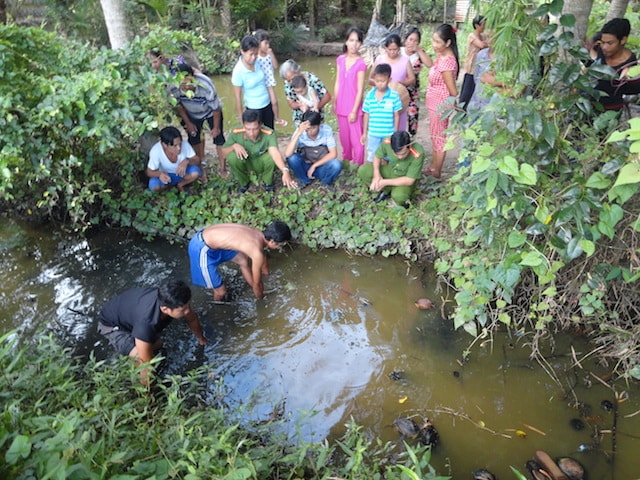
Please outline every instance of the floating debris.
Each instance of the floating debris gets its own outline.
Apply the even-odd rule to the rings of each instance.
[[[419,309],[424,310],[433,308],[434,305],[432,301],[426,298],[420,298],[415,301],[415,306]]]
[[[389,378],[395,381],[401,381],[406,380],[405,373],[404,371],[399,371],[395,370],[388,374]]]
[[[600,404],[600,406],[603,410],[607,412],[611,412],[614,408],[614,403],[609,400],[603,400]]]
[[[582,480],[585,475],[585,470],[583,466],[576,460],[570,457],[561,457],[556,460],[556,462],[562,471],[568,478],[570,480]]]
[[[473,480],[496,480],[496,478],[494,474],[485,469],[480,469],[473,472]]]
[[[569,423],[572,428],[576,431],[580,431],[584,429],[585,428],[585,424],[584,423],[581,419],[576,418],[572,419],[571,419]]]

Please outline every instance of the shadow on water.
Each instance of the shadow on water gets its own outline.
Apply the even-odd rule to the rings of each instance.
[[[522,470],[537,448],[546,450],[553,456],[573,456],[585,465],[591,479],[632,479],[640,476],[635,456],[639,445],[638,384],[616,385],[629,393],[630,400],[619,405],[616,459],[612,463],[611,438],[612,412],[600,408],[603,400],[614,401],[613,393],[594,377],[606,377],[609,370],[586,357],[591,348],[583,338],[555,335],[556,351],[545,352],[549,366],[557,373],[562,385],[555,384],[542,368],[528,358],[527,337],[511,337],[504,332],[478,343],[463,363],[462,355],[471,337],[455,330],[441,315],[442,296],[432,271],[399,259],[354,257],[340,251],[313,252],[299,246],[270,254],[270,274],[265,281],[266,299],[257,302],[235,267],[221,267],[231,294],[228,302],[215,303],[209,293],[198,287],[193,288],[193,306],[200,314],[210,344],[201,348],[184,325],[176,321],[165,332],[165,373],[182,374],[200,365],[208,365],[207,378],[224,379],[224,404],[243,407],[243,421],[253,422],[282,417],[282,432],[291,438],[315,441],[339,437],[350,417],[381,439],[401,443],[393,423],[399,417],[430,418],[441,435],[432,459],[439,472],[466,479],[474,469],[487,468],[503,479],[513,478],[509,464]],[[114,355],[96,331],[96,315],[103,303],[117,293],[130,287],[156,284],[171,276],[189,279],[186,245],[157,240],[149,243],[124,232],[105,232],[87,239],[71,237],[6,221],[0,228],[0,267],[4,273],[0,294],[0,306],[5,315],[0,324],[3,332],[15,328],[29,335],[45,327],[83,356],[93,351],[100,359]],[[436,308],[418,311],[413,302],[422,296],[435,300]],[[571,347],[581,361],[581,369],[572,361]],[[601,442],[591,450],[597,431]],[[573,406],[575,398],[581,402],[580,410]],[[219,395],[212,385],[211,397]]]

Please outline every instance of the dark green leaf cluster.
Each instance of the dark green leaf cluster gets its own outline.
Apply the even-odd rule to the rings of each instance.
[[[50,336],[40,336],[23,345],[15,332],[0,337],[0,456],[0,477],[9,479],[52,478],[67,479],[159,479],[176,478],[193,479],[216,478],[260,479],[326,478],[336,476],[347,479],[377,479],[386,469],[388,479],[400,479],[401,470],[429,473],[419,478],[438,479],[429,464],[429,451],[421,446],[395,457],[397,464],[391,466],[386,459],[391,455],[391,446],[369,441],[356,425],[349,426],[337,449],[326,444],[292,446],[274,433],[274,424],[242,426],[230,419],[242,412],[231,412],[222,405],[209,405],[205,397],[220,397],[222,386],[212,380],[204,367],[187,375],[165,378],[149,390],[138,382],[139,374],[127,357],[110,362],[74,358]]]

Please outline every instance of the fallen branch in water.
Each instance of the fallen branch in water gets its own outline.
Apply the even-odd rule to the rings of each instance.
[[[461,418],[470,422],[480,429],[488,432],[495,436],[499,436],[510,439],[513,438],[512,436],[504,433],[498,432],[489,428],[481,421],[477,421],[473,420],[470,416],[464,413],[456,411],[451,408],[447,407],[443,407],[441,408],[437,408],[432,411],[435,413],[443,413],[451,415],[457,418]]]

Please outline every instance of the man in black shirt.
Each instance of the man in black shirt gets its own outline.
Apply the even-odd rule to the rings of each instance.
[[[131,356],[138,364],[150,362],[156,351],[163,345],[159,334],[174,319],[184,319],[202,346],[207,343],[197,316],[191,308],[191,290],[182,280],[172,280],[155,288],[151,287],[130,289],[110,300],[100,311],[98,329],[109,341],[119,354]],[[148,369],[141,371],[142,383],[147,383]]]

